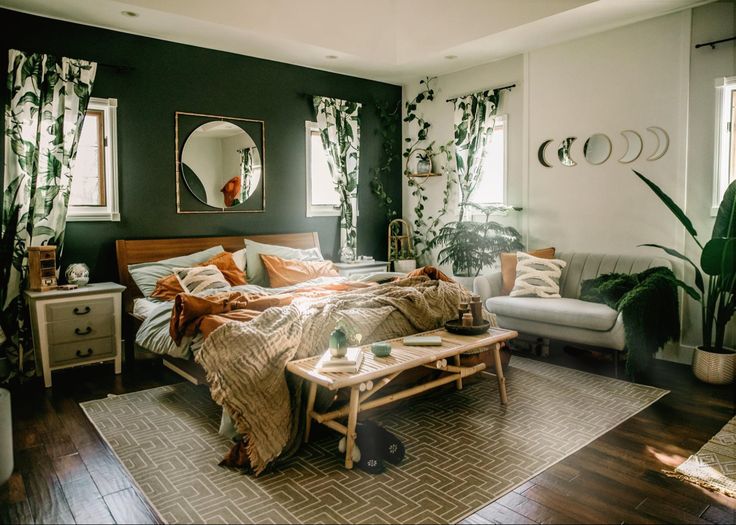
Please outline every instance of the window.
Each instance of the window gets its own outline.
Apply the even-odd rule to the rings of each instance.
[[[119,221],[117,175],[116,132],[116,113],[117,103],[116,99],[91,98],[87,110],[79,141],[76,159],[72,171],[72,183],[67,217],[69,221]]]
[[[724,193],[728,186],[736,177],[736,142],[731,128],[736,116],[736,76],[716,79],[716,137],[715,167],[716,179],[714,185],[714,199],[711,214],[715,216]]]
[[[318,126],[313,122],[306,122],[306,151],[307,197],[307,217],[324,216],[340,216],[340,198],[338,193],[335,189],[327,159],[327,154],[323,147]]]
[[[506,143],[507,115],[500,115],[495,118],[493,132],[486,148],[482,178],[471,196],[470,201],[477,204],[506,203],[506,154],[507,148]]]

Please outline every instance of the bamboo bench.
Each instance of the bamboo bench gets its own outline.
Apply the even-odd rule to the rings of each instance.
[[[361,347],[365,355],[358,373],[328,373],[314,369],[320,355],[287,363],[288,371],[308,381],[310,385],[307,400],[306,414],[305,443],[309,440],[311,425],[313,420],[337,431],[346,437],[345,467],[351,469],[353,465],[352,456],[355,442],[357,418],[360,412],[381,406],[454,382],[458,390],[462,389],[462,379],[486,369],[486,364],[481,362],[473,366],[461,366],[460,354],[486,347],[494,353],[495,373],[497,378],[501,404],[508,402],[500,356],[500,343],[517,337],[517,331],[492,328],[485,334],[474,336],[453,335],[442,328],[416,335],[439,335],[442,339],[442,346],[404,346],[401,338],[390,340],[392,351],[390,357],[380,358],[373,355],[368,344]],[[439,378],[375,399],[370,399],[403,372],[418,367],[430,367],[446,373]],[[318,385],[333,391],[350,388],[349,402],[345,407],[325,413],[314,412],[314,407]],[[347,426],[336,421],[347,416]],[[452,359],[453,364],[448,364],[448,359]]]

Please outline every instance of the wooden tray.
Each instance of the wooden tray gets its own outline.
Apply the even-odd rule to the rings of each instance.
[[[490,321],[484,321],[481,325],[467,326],[463,326],[459,320],[452,320],[445,323],[445,329],[449,332],[461,335],[479,335],[487,332],[490,327]]]

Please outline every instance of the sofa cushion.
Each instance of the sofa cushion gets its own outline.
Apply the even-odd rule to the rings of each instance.
[[[489,311],[498,315],[557,325],[600,331],[608,331],[613,327],[619,314],[617,311],[603,304],[582,301],[578,299],[498,296],[489,298],[485,304]]]

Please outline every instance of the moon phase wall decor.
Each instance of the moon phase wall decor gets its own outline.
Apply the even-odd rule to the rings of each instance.
[[[568,137],[563,139],[558,148],[558,157],[561,163],[566,166],[574,166],[578,164],[572,159],[570,155],[570,151],[572,144],[576,139],[576,137]]]
[[[618,161],[622,163],[630,163],[637,159],[641,154],[643,147],[643,142],[641,136],[636,131],[630,130],[625,130],[620,133],[626,139],[627,147],[625,154]]]
[[[662,157],[666,152],[668,148],[669,144],[669,137],[666,131],[662,128],[655,126],[646,128],[657,138],[657,146],[652,154],[646,159],[651,161],[656,160]]]
[[[547,161],[545,155],[545,151],[547,147],[554,139],[548,139],[541,144],[538,150],[538,159],[541,165],[551,168],[552,166]]]
[[[583,146],[583,155],[591,165],[600,165],[610,158],[614,147],[610,139],[605,133],[594,133],[588,137]],[[624,153],[618,160],[622,163],[631,163],[640,157],[644,146],[642,137],[638,132],[628,129],[620,132],[626,142],[626,149]],[[651,126],[646,129],[656,138],[656,146],[647,160],[652,161],[660,159],[669,149],[669,136],[663,128],[656,126]],[[578,164],[572,157],[572,146],[577,137],[567,137],[560,142],[557,151],[557,155],[561,164],[568,167],[576,166]],[[546,151],[549,145],[555,139],[547,139],[540,144],[537,153],[539,163],[545,167],[552,167],[546,155]]]
[[[606,161],[610,156],[612,149],[611,141],[607,135],[600,133],[596,133],[588,138],[584,144],[583,150],[584,156],[589,163],[593,165],[599,165]]]

